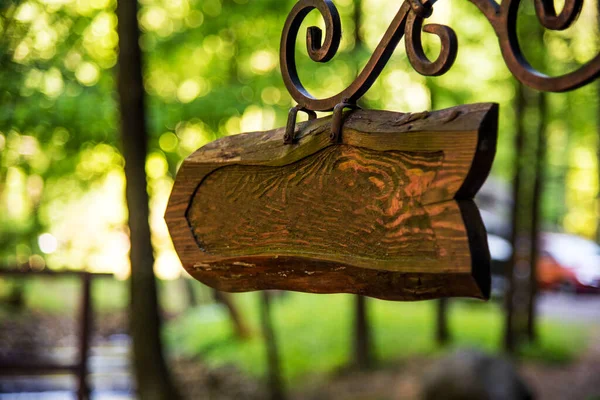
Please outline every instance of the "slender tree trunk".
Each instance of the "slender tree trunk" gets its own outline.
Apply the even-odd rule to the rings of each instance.
[[[450,336],[448,326],[448,313],[449,299],[445,298],[440,298],[437,302],[437,320],[436,339],[439,345],[443,345],[447,344],[450,340]]]
[[[286,399],[285,390],[284,390],[277,343],[274,329],[272,325],[271,308],[271,294],[266,290],[261,293],[261,321],[267,356],[268,370],[268,378],[269,400],[282,400]]]
[[[360,27],[362,23],[362,0],[354,0],[353,2],[354,8],[353,19],[355,32],[354,30],[354,50],[358,50],[363,44],[362,36],[360,32]]]
[[[560,189],[556,194],[557,198],[555,200],[559,208],[553,222],[558,227],[562,226],[564,218],[567,213],[566,201],[568,188],[567,185],[567,177],[569,169],[569,156],[571,152],[574,127],[571,118],[565,118],[564,122],[565,126],[565,133],[566,139],[557,150],[559,153],[557,158],[561,160],[559,165],[556,179],[557,185]],[[571,99],[572,93],[565,93],[566,103],[565,107],[560,112],[567,116],[573,112],[573,107],[571,103]]]
[[[25,283],[20,280],[15,282],[14,282],[10,288],[8,295],[4,300],[4,301],[10,308],[12,312],[23,312],[25,305]]]
[[[597,84],[597,99],[598,103],[597,124],[598,137],[597,142],[597,160],[598,176],[599,188],[600,186],[600,79]],[[597,220],[596,237],[596,242],[600,245],[600,216]],[[600,215],[600,188],[597,193],[597,200],[596,198],[597,206],[597,215]],[[600,16],[600,1],[598,1],[599,7],[598,13]],[[599,25],[600,27],[600,20]]]
[[[536,135],[530,139],[531,157],[533,161],[532,175],[533,187],[529,187],[531,219],[529,227],[529,278],[526,285],[527,289],[524,332],[527,339],[531,342],[536,341],[536,299],[538,291],[537,272],[537,265],[539,256],[540,240],[540,228],[542,220],[542,200],[544,189],[547,139],[546,135],[548,114],[547,109],[548,96],[544,93],[530,91],[529,101],[535,106],[537,113],[537,128],[531,132]],[[532,33],[535,42],[542,46],[544,32],[540,25],[533,25],[536,27]],[[543,53],[536,52],[539,64],[546,64],[546,59]]]
[[[145,165],[147,150],[147,135],[145,117],[141,51],[139,47],[139,30],[137,18],[138,7],[136,0],[119,0],[117,6],[119,45],[118,90],[120,101],[122,150],[125,160],[126,196],[129,213],[131,277],[130,331],[133,339],[133,362],[138,393],[140,399],[170,400],[180,398],[172,383],[164,360],[160,333],[161,323],[159,314],[156,283],[153,271],[154,258],[150,235],[149,219],[149,211]]]
[[[598,136],[597,145],[597,161],[599,188],[600,186],[600,80],[598,80],[597,85],[597,97],[596,95],[598,110],[596,119]],[[600,244],[600,188],[597,193],[597,215],[599,216],[597,220],[596,239],[597,243]],[[600,0],[597,0],[597,22],[596,37],[600,39]],[[597,41],[597,47],[600,51],[600,40]]]
[[[534,180],[532,202],[532,218],[530,234],[531,247],[530,248],[530,261],[529,292],[527,308],[527,336],[530,341],[535,341],[537,337],[536,332],[536,299],[538,291],[537,270],[537,265],[539,257],[540,241],[540,227],[542,219],[542,212],[541,208],[544,189],[546,154],[546,150],[547,142],[546,138],[547,116],[547,95],[543,93],[537,94],[538,102],[538,115],[537,144],[535,160]]]
[[[195,307],[199,305],[198,297],[194,288],[194,283],[191,279],[183,277],[179,277],[180,284],[182,288],[186,295],[187,305],[189,307]]]
[[[223,292],[215,290],[214,295],[216,301],[222,304],[227,308],[236,336],[240,339],[246,339],[250,337],[250,331],[241,314],[236,306],[230,293]]]
[[[354,296],[356,301],[355,306],[354,333],[354,365],[359,369],[364,370],[370,368],[374,363],[374,358],[372,354],[371,335],[371,331],[367,313],[367,299],[363,296]]]
[[[370,325],[367,317],[366,300],[365,296],[355,296],[354,334],[354,365],[360,369],[366,369],[372,366],[373,361],[373,357],[371,353]],[[360,49],[363,45],[363,39],[360,30],[362,22],[362,0],[353,0],[354,11],[353,15],[354,31],[354,47],[353,51],[357,54]],[[357,65],[357,71],[360,72],[360,66]]]
[[[450,342],[450,333],[448,325],[448,310],[450,299],[448,298],[441,298],[436,301],[436,340],[439,345],[444,345]],[[428,80],[428,85],[430,92],[430,105],[432,110],[436,110],[438,107],[438,100],[436,96],[436,91],[437,87],[432,80]]]
[[[525,132],[524,119],[526,102],[522,85],[518,82],[515,98],[515,120],[516,124],[515,139],[515,149],[513,179],[513,201],[511,213],[511,224],[512,228],[511,237],[512,254],[506,270],[505,312],[504,347],[505,351],[512,354],[516,348],[515,331],[514,327],[515,323],[515,278],[514,273],[516,264],[518,259],[519,223],[519,211],[521,195],[521,186],[522,166],[521,161],[524,154],[524,140]]]
[[[597,144],[597,157],[598,179],[598,186],[600,187],[600,79],[597,83],[597,100],[598,104],[597,117],[597,131],[598,135]],[[597,202],[597,215],[599,216],[597,220],[596,235],[596,242],[600,245],[600,188],[597,192],[596,204]],[[600,0],[598,2],[599,28],[600,32]]]

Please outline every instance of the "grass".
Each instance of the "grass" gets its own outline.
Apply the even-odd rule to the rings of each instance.
[[[36,277],[25,279],[8,277],[0,279],[0,298],[5,298],[15,285],[23,285],[27,308],[40,310],[53,313],[76,312],[79,305],[82,288],[80,279],[73,277],[50,278],[44,277]],[[110,278],[98,278],[93,281],[92,290],[93,304],[96,311],[103,312],[110,312],[127,309],[129,302],[129,282]],[[163,308],[170,313],[178,313],[183,309],[186,302],[185,294],[181,281],[159,281],[160,302]],[[195,285],[203,298],[206,291],[201,285]]]
[[[291,293],[274,303],[273,318],[285,376],[293,385],[308,375],[329,373],[349,364],[352,335],[353,297],[346,295],[317,295]],[[254,376],[265,376],[265,352],[258,325],[258,297],[254,294],[242,294],[235,297],[254,330],[253,339],[240,341],[234,338],[225,310],[218,306],[202,307],[191,310],[169,324],[166,334],[170,348],[181,354],[198,357],[211,365],[235,364]],[[381,362],[401,360],[413,356],[428,356],[447,350],[438,348],[434,340],[435,302],[400,303],[372,300],[368,304],[372,324],[376,357]],[[496,352],[500,350],[503,323],[501,309],[498,304],[463,300],[451,302],[450,315],[450,329],[452,336],[452,347],[466,346]],[[564,325],[556,321],[542,320],[539,326],[539,340],[537,344],[524,347],[521,355],[526,359],[544,362],[561,363],[570,361],[584,350],[588,339],[587,325]]]
[[[320,375],[333,372],[350,363],[354,298],[347,295],[317,295],[288,293],[273,303],[273,316],[284,373],[287,380],[293,384],[310,375]],[[191,357],[198,357],[211,365],[235,364],[251,375],[265,376],[265,352],[260,333],[258,316],[259,298],[256,293],[238,294],[234,298],[255,333],[251,339],[241,342],[234,337],[225,309],[221,305],[211,304],[185,310],[185,293],[180,282],[160,282],[161,303],[166,311],[181,314],[166,325],[165,336],[170,352]],[[376,357],[381,362],[394,362],[413,356],[425,356],[437,354],[448,349],[440,349],[435,342],[435,302],[402,303],[370,300],[368,305]],[[503,323],[502,311],[498,303],[463,300],[451,302],[449,321],[453,347],[468,346],[496,353],[501,346]],[[565,325],[558,321],[540,320],[539,325],[539,339],[535,345],[524,346],[521,351],[522,358],[548,363],[562,363],[570,361],[584,350],[587,344],[589,324]],[[80,285],[77,279],[54,279],[34,278],[25,284],[27,308],[53,313],[75,313],[79,302]],[[128,282],[99,278],[93,286],[94,307],[102,314],[126,309],[128,302]],[[193,286],[205,302],[211,293],[202,285],[197,284]],[[0,281],[0,294],[6,294],[12,284],[8,280]],[[8,314],[0,313],[0,324]]]

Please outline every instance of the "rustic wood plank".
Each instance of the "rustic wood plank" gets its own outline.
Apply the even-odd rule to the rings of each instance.
[[[295,145],[283,145],[283,129],[245,134],[222,138],[203,147],[190,156],[181,167],[167,208],[166,219],[176,248],[184,266],[192,276],[220,290],[235,291],[282,289],[322,293],[356,293],[385,299],[410,300],[450,296],[467,296],[485,298],[489,296],[489,255],[485,230],[472,199],[487,176],[494,157],[497,125],[497,106],[493,104],[474,104],[431,113],[407,114],[369,110],[352,112],[346,116],[340,145],[329,142],[330,117],[298,124]]]

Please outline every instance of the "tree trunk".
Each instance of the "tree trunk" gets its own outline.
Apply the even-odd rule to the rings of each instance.
[[[555,203],[558,204],[556,214],[553,220],[553,225],[557,227],[561,227],[563,223],[564,218],[567,213],[567,209],[566,202],[568,189],[567,182],[567,177],[569,170],[569,156],[572,150],[575,127],[571,118],[564,118],[565,130],[565,140],[560,144],[560,148],[552,151],[558,152],[556,159],[561,160],[557,167],[556,178],[556,186],[561,190],[552,191]],[[574,112],[574,107],[571,103],[571,97],[574,93],[568,92],[563,95],[566,100],[565,107],[558,112],[563,115],[568,116]]]
[[[367,369],[371,366],[370,341],[370,328],[366,314],[366,298],[359,295],[355,297],[355,306],[354,327],[355,331],[354,336],[354,365],[359,369]],[[353,11],[354,34],[354,52],[358,52],[364,43],[360,32],[360,27],[362,23],[362,0],[353,0],[354,12]],[[360,71],[360,67],[357,65],[358,71]]]
[[[370,328],[366,314],[366,299],[364,296],[356,295],[354,323],[355,324],[354,345],[354,363],[357,368],[361,369],[365,369],[369,368],[371,364],[370,344]],[[362,0],[353,0],[354,12],[353,11],[354,34],[354,52],[358,52],[363,44],[360,28],[362,23]],[[358,71],[360,71],[360,67],[357,65]]]
[[[141,52],[139,46],[139,30],[137,18],[137,1],[128,1],[122,0],[117,2],[119,45],[118,88],[120,103],[122,151],[125,160],[126,190],[126,197],[129,213],[131,277],[130,331],[133,339],[133,362],[138,393],[140,399],[170,400],[180,398],[172,383],[164,360],[160,333],[161,323],[159,315],[156,283],[153,271],[154,260],[149,227],[149,211],[145,165],[147,150],[147,136],[145,118]]]
[[[439,345],[446,345],[450,340],[450,334],[448,326],[448,312],[449,298],[439,298],[436,302],[436,340]],[[434,81],[430,79],[428,81],[428,86],[430,90],[430,105],[432,110],[435,110],[438,106],[438,99],[436,95],[436,87]]]
[[[358,50],[363,44],[362,36],[360,32],[360,27],[362,23],[362,0],[354,0],[353,2],[354,8],[353,19],[355,32],[354,30],[354,50]]]
[[[538,289],[537,274],[537,265],[539,257],[540,241],[540,228],[542,217],[541,210],[545,173],[544,168],[546,160],[546,150],[547,142],[546,138],[547,116],[547,97],[543,92],[536,95],[538,99],[538,114],[537,145],[535,161],[534,180],[532,202],[532,218],[530,234],[531,247],[530,248],[530,261],[529,292],[527,308],[527,336],[530,341],[536,341],[536,310],[535,306]]]
[[[261,321],[266,351],[268,367],[268,378],[269,400],[284,400],[286,397],[283,384],[277,344],[275,333],[272,324],[270,294],[267,290],[261,293]]]
[[[374,361],[371,349],[371,331],[367,314],[367,309],[366,298],[360,295],[355,296],[356,304],[355,302],[354,335],[354,365],[359,369],[364,370],[372,367]]]
[[[597,85],[597,92],[598,110],[596,119],[598,136],[597,145],[597,161],[598,175],[599,187],[600,185],[600,80],[598,80]],[[600,39],[600,0],[597,0],[597,30],[596,37]],[[600,216],[597,220],[596,239],[597,243],[600,244]],[[597,193],[597,215],[600,215],[600,188]],[[600,50],[600,40],[597,40],[597,46]]]
[[[600,185],[600,79],[597,84],[597,92],[598,106],[597,123],[598,139],[597,148],[597,161],[598,175],[599,187]],[[600,245],[600,216],[597,220],[596,237],[596,242]],[[597,193],[597,215],[600,215],[600,188]],[[600,16],[600,0],[599,3],[599,8],[598,12]],[[600,28],[600,21],[599,26]]]
[[[25,285],[23,281],[16,281],[18,282],[13,282],[11,287],[7,296],[2,302],[10,307],[11,312],[20,313],[24,311],[26,301],[25,296]]]
[[[597,142],[597,161],[598,175],[599,187],[600,185],[600,79],[597,83],[597,97],[598,101],[597,126],[598,137]],[[600,245],[600,216],[597,220],[596,237],[596,242]],[[600,188],[597,193],[597,200],[596,198],[597,206],[597,215],[600,215]],[[599,21],[598,25],[600,31],[600,0],[598,3],[598,9]]]
[[[214,290],[214,297],[216,301],[222,304],[227,308],[236,336],[240,339],[246,339],[251,336],[250,331],[241,314],[235,304],[230,293]]]
[[[194,286],[195,282],[191,279],[183,277],[178,278],[184,292],[188,307],[195,307],[199,305],[199,301]]]
[[[436,339],[439,345],[443,345],[447,344],[450,340],[448,325],[448,315],[449,298],[440,298],[437,302],[437,320]]]
[[[529,101],[537,110],[537,128],[531,131],[535,135],[529,135],[531,143],[529,146],[533,163],[531,170],[531,179],[533,187],[529,186],[529,192],[531,219],[529,227],[529,279],[525,286],[527,288],[525,302],[525,318],[523,332],[529,341],[535,341],[536,337],[535,325],[536,319],[535,309],[537,293],[537,266],[540,243],[540,227],[542,219],[541,210],[545,176],[546,146],[547,146],[546,133],[548,115],[547,110],[548,96],[542,92],[529,91]],[[531,35],[535,42],[542,46],[544,31],[539,25],[533,25],[535,28]],[[547,64],[543,53],[537,52],[536,57],[539,64]]]
[[[524,154],[524,138],[525,134],[524,117],[526,104],[523,86],[518,82],[515,98],[515,120],[516,124],[515,139],[515,149],[513,179],[513,201],[511,213],[511,225],[512,229],[511,236],[512,255],[508,264],[505,276],[506,280],[505,301],[505,312],[504,347],[505,351],[509,353],[513,353],[516,346],[514,323],[515,301],[514,303],[515,287],[515,281],[514,272],[516,263],[518,259],[519,219],[519,210],[521,194],[521,184],[522,166],[521,161]]]

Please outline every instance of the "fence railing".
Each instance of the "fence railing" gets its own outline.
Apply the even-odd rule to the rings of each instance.
[[[77,376],[77,399],[82,400],[89,399],[90,389],[88,379],[88,361],[94,310],[91,297],[92,281],[96,278],[108,278],[114,275],[110,273],[93,273],[85,271],[67,270],[37,270],[26,268],[0,268],[0,277],[5,276],[21,279],[37,277],[54,278],[79,277],[81,282],[81,292],[78,322],[79,326],[78,349],[78,360],[72,364],[44,363],[26,363],[0,364],[0,376],[31,375],[52,375],[68,373]]]

